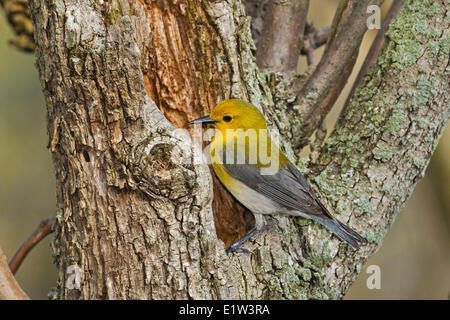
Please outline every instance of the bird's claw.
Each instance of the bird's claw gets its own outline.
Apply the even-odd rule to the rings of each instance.
[[[239,247],[240,246],[231,245],[226,251],[227,254],[230,253],[234,252],[239,253],[244,253],[248,254],[252,252],[247,249]]]
[[[236,252],[241,253],[250,253],[252,252],[248,250],[240,247],[242,245],[250,238],[252,237],[260,231],[257,229],[255,229],[253,230],[241,239],[236,242],[229,247],[226,251],[226,253]]]

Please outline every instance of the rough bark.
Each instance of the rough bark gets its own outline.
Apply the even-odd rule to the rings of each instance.
[[[185,115],[208,111],[218,100],[230,97],[242,98],[262,108],[275,128],[288,119],[274,107],[273,100],[282,104],[282,94],[272,81],[277,75],[264,76],[258,71],[252,53],[254,48],[250,34],[250,23],[239,1],[164,1],[156,2],[112,1],[107,3],[84,0],[29,0],[35,29],[37,63],[48,112],[48,129],[57,182],[58,225],[55,241],[55,258],[60,270],[58,297],[68,299],[168,299],[181,298],[204,299],[273,299],[338,298],[343,296],[369,256],[377,248],[399,208],[422,175],[449,114],[447,85],[448,73],[448,18],[445,1],[434,3],[431,12],[426,1],[409,0],[390,30],[386,47],[364,81],[315,164],[311,164],[308,176],[318,189],[320,197],[338,218],[366,236],[370,243],[357,253],[318,225],[304,219],[273,218],[277,224],[271,229],[246,245],[254,254],[225,254],[225,245],[217,238],[212,209],[212,178],[206,165],[177,163],[171,156],[174,147],[181,144],[185,154],[198,149],[188,136],[179,135],[167,118],[181,126],[190,118]],[[81,287],[70,289],[70,265],[76,265],[81,273]],[[288,135],[281,142],[293,159]],[[411,27],[426,21],[426,28],[418,32]],[[305,160],[300,164],[306,171]]]

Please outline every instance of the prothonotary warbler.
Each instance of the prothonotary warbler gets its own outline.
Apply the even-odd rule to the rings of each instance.
[[[233,196],[254,214],[257,222],[259,214],[299,216],[309,218],[321,224],[340,238],[359,250],[359,242],[367,242],[359,234],[333,217],[319,200],[309,183],[298,169],[287,158],[273,141],[266,126],[266,120],[256,107],[246,102],[235,99],[229,99],[219,103],[209,115],[189,122],[190,124],[203,123],[210,123],[215,129],[215,134],[210,146],[211,161],[216,175]],[[249,252],[241,247],[243,243],[258,232],[260,228],[257,224],[255,229],[231,246],[226,252]]]

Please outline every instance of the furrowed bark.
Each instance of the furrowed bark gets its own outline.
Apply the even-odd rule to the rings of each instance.
[[[56,258],[60,268],[60,297],[68,299],[181,298],[188,298],[187,279],[202,274],[198,260],[200,249],[192,234],[202,233],[204,237],[215,236],[209,201],[211,182],[207,168],[200,166],[195,170],[190,166],[175,166],[171,160],[170,150],[176,142],[183,143],[183,137],[172,136],[173,128],[146,94],[141,69],[141,55],[151,34],[142,6],[136,2],[128,5],[114,1],[108,5],[86,1],[29,2],[37,29],[45,32],[36,32],[38,67],[45,96],[49,118],[48,128],[57,181],[58,228],[55,242]],[[201,280],[189,287],[191,296],[207,296],[212,293],[201,289]],[[182,264],[190,263],[189,268],[180,276]],[[122,13],[137,12],[137,16]],[[195,225],[206,226],[200,230]],[[205,250],[214,250],[214,245]],[[196,194],[196,198],[187,195]]]
[[[275,227],[246,244],[253,254],[225,254],[225,246],[216,236],[212,206],[213,186],[208,167],[203,164],[179,163],[172,158],[173,150],[181,144],[186,157],[190,158],[188,151],[197,149],[188,136],[182,136],[168,120],[184,103],[194,113],[197,100],[205,111],[221,98],[236,97],[249,101],[263,109],[273,125],[278,126],[285,115],[278,114],[272,102],[270,76],[266,79],[259,73],[253,58],[249,22],[239,1],[179,1],[178,9],[167,6],[162,14],[157,4],[125,1],[102,4],[85,0],[30,0],[37,46],[37,65],[46,99],[50,145],[56,170],[58,217],[55,242],[55,258],[60,269],[59,298],[70,299],[207,299],[321,299],[342,297],[371,253],[378,247],[397,211],[422,175],[448,116],[448,18],[444,2],[431,3],[409,0],[388,32],[389,39],[375,66],[369,72],[335,131],[327,141],[317,162],[306,173],[318,189],[320,198],[337,217],[368,238],[369,244],[356,252],[310,220],[274,217]],[[154,19],[171,21],[174,17],[185,22],[168,24],[169,41],[186,41],[177,66],[165,49],[156,50],[165,43]],[[427,23],[423,32],[417,33],[410,27],[423,21]],[[178,89],[170,92],[167,73],[174,71],[173,85]],[[284,136],[281,143],[289,149],[289,136]],[[158,57],[168,58],[170,67],[162,64]],[[179,49],[171,42],[166,46],[175,52]],[[303,171],[308,169],[301,160]]]
[[[173,75],[172,83],[176,90],[165,96],[166,67],[160,63],[154,71],[153,45],[160,45],[159,55],[166,54],[158,27],[148,22],[152,19],[171,19],[171,15],[161,16],[160,9],[152,4],[116,2],[105,4],[69,0],[36,2],[29,3],[37,31],[35,37],[38,44],[37,60],[49,115],[48,131],[56,170],[58,203],[60,209],[54,254],[61,270],[60,297],[69,299],[124,298],[220,298],[245,297],[244,276],[237,257],[226,257],[223,243],[217,240],[211,208],[212,191],[211,178],[207,166],[177,165],[171,161],[170,152],[175,144],[191,141],[187,138],[173,136],[173,127],[146,94],[165,98],[157,101],[168,116],[183,102],[188,109],[187,99],[193,99],[206,109],[223,97],[239,97],[261,106],[270,103],[270,94],[252,61],[249,21],[239,2],[179,2],[179,8],[191,25],[189,32],[197,32],[196,58],[187,62],[177,55],[179,65],[171,65],[173,73],[178,68],[189,75],[190,62],[195,62],[192,83],[197,82],[197,99],[179,94],[185,84]],[[81,288],[71,285],[73,270],[80,270]],[[172,41],[178,41],[176,30],[181,24],[172,29],[168,26]],[[158,72],[152,83],[147,78],[152,71]],[[170,50],[178,49],[169,43]],[[184,46],[189,51],[191,43]],[[48,15],[49,9],[56,14]],[[172,108],[164,110],[166,104]]]
[[[268,69],[281,72],[295,72],[302,45],[301,39],[304,33],[309,4],[309,0],[272,0],[269,5],[265,14],[264,21],[264,26],[257,50],[256,55],[256,60],[259,67],[264,69]]]

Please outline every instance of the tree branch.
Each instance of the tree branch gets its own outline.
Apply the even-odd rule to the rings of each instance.
[[[301,54],[307,56],[307,64],[310,65],[314,64],[314,50],[326,44],[328,40],[329,35],[330,31],[330,27],[326,27],[318,29],[314,28],[312,22],[307,22],[305,30],[305,34],[301,50]]]
[[[378,68],[371,68],[359,87],[346,110],[340,117],[334,131],[326,141],[316,164],[312,166],[313,180],[328,204],[341,221],[351,212],[348,223],[357,230],[363,230],[362,234],[370,243],[352,259],[363,256],[370,256],[380,244],[394,221],[402,205],[408,198],[423,175],[439,139],[447,123],[450,112],[448,85],[449,71],[448,66],[449,62],[448,49],[444,40],[448,38],[450,21],[446,15],[448,9],[444,1],[427,2],[416,0],[408,0],[395,20],[388,28],[386,44],[376,62]],[[333,259],[333,265],[325,272],[329,282],[334,282],[343,272],[342,267],[345,263],[336,263]],[[413,27],[424,22],[430,32],[415,32]],[[353,277],[349,275],[343,282],[351,283]]]
[[[344,87],[356,60],[359,49],[363,36],[367,29],[366,21],[367,17],[366,13],[368,5],[378,5],[383,1],[379,0],[350,0],[343,1],[335,16],[327,47],[321,60],[312,74],[307,80],[297,95],[297,101],[298,109],[291,108],[287,110],[287,118],[299,118],[300,125],[293,126],[292,133],[292,141],[296,149],[299,149],[305,145],[311,135],[331,108]]]
[[[28,8],[28,4],[26,0],[0,0],[0,6],[2,6],[5,12],[7,19],[16,35],[16,38],[9,41],[10,44],[19,49],[23,51],[30,52],[34,52],[35,48],[34,36],[34,32],[29,9]]]
[[[16,252],[11,260],[9,264],[10,269],[13,274],[15,274],[23,261],[27,255],[34,247],[36,245],[49,234],[53,232],[54,226],[56,222],[56,217],[52,217],[44,220],[40,223],[38,227],[24,242]]]
[[[445,14],[445,4],[432,11],[419,0],[411,0],[398,16],[403,20],[391,26],[389,43],[379,58],[380,70],[373,70],[355,94],[355,98],[307,177],[319,188],[318,196],[339,220],[365,235],[370,242],[356,252],[318,225],[308,220],[278,217],[272,230],[246,243],[254,255],[226,254],[223,243],[216,236],[212,208],[212,182],[207,166],[172,162],[171,149],[181,145],[184,151],[195,149],[186,136],[175,136],[173,127],[147,95],[153,96],[164,113],[178,112],[185,118],[192,112],[206,111],[220,100],[231,97],[244,99],[262,108],[272,121],[270,88],[254,63],[249,23],[240,1],[186,1],[188,8],[175,4],[161,8],[157,0],[131,1],[125,6],[111,0],[106,6],[87,0],[32,0],[30,4],[35,25],[38,56],[37,64],[48,110],[48,123],[57,183],[57,204],[64,219],[58,226],[56,254],[60,273],[60,297],[70,299],[320,299],[342,297],[368,258],[377,248],[400,206],[421,176],[448,115],[448,60],[443,33],[450,29],[441,22]],[[67,268],[74,265],[80,270],[80,289],[70,289],[71,274]],[[427,20],[430,33],[405,32],[403,28]],[[332,33],[328,49],[332,50],[334,39],[341,35]],[[64,33],[46,31],[63,27]]]
[[[264,19],[264,27],[262,35],[258,45],[256,56],[256,62],[260,68],[283,72],[295,72],[302,43],[300,40],[304,32],[309,4],[309,0],[272,0],[266,13]]]
[[[272,0],[244,0],[243,3],[245,7],[245,11],[247,15],[251,17],[251,32],[254,44],[258,48],[259,41],[263,32],[264,24],[264,18],[266,14],[267,9],[271,1]]]
[[[0,246],[0,300],[29,300],[29,298],[21,288],[12,274],[8,265],[6,261],[7,261],[5,256]]]
[[[404,4],[405,0],[395,0],[392,4],[381,26],[381,30],[378,30],[377,35],[373,42],[369,51],[354,83],[344,106],[348,105],[356,90],[360,83],[371,67],[375,62],[379,55],[384,45],[385,41],[385,35],[391,22],[397,15]],[[341,113],[345,112],[345,106],[344,108]]]

